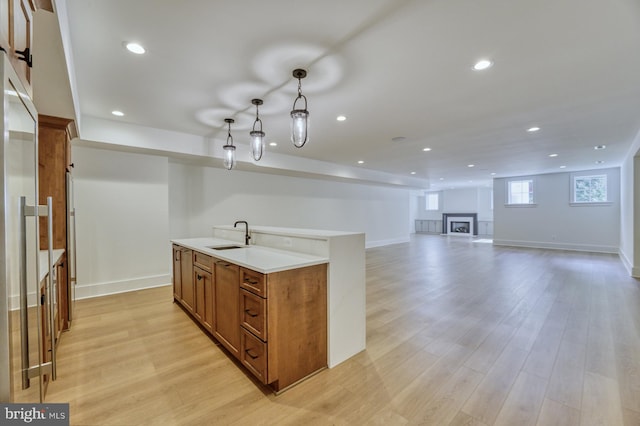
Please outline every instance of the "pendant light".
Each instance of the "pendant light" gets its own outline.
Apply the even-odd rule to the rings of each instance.
[[[233,168],[235,164],[235,151],[236,147],[233,144],[233,138],[230,132],[230,127],[231,123],[234,123],[234,119],[228,118],[224,120],[228,125],[228,134],[227,138],[226,143],[223,147],[224,151],[224,165],[229,171]]]
[[[264,145],[264,140],[265,134],[262,130],[262,122],[259,116],[258,106],[263,104],[263,101],[260,99],[252,99],[251,103],[256,106],[256,118],[253,125],[252,131],[250,132],[251,142],[251,150],[252,156],[255,161],[259,161],[263,155]],[[259,124],[259,130],[255,129]]]
[[[309,111],[307,109],[307,98],[301,93],[301,79],[306,77],[307,73],[304,69],[295,69],[293,72],[293,77],[298,79],[298,95],[293,104],[293,108],[290,114],[292,119],[291,126],[291,139],[295,147],[299,148],[303,147],[308,140]],[[300,99],[304,100],[304,109],[296,109],[296,104]]]

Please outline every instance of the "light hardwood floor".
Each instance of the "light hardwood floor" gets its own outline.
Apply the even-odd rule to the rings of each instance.
[[[173,302],[170,287],[79,301],[72,330],[64,335],[59,349],[58,380],[49,385],[48,402],[70,402],[72,424],[87,425],[481,425],[640,425],[640,283],[628,276],[617,256],[597,254],[497,247],[458,237],[417,235],[408,243],[367,250],[367,350],[334,368],[324,371],[279,396],[272,395],[229,357]]]

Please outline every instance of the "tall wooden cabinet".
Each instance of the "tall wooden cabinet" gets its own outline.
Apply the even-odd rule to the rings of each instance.
[[[53,249],[64,249],[68,254],[67,227],[68,208],[67,203],[67,172],[73,168],[71,157],[71,140],[78,135],[74,121],[70,119],[39,115],[38,119],[39,165],[38,173],[39,187],[39,204],[46,205],[48,196],[53,197]],[[57,294],[61,295],[59,299],[60,325],[63,330],[68,329],[70,318],[69,313],[70,293],[69,267],[60,270],[57,282]],[[46,218],[41,218],[40,227],[40,247],[45,249],[48,245]]]
[[[37,7],[42,8],[41,2],[37,0],[0,0],[0,47],[6,52],[11,63],[22,83],[30,96],[32,95],[31,77],[32,55],[33,15]]]

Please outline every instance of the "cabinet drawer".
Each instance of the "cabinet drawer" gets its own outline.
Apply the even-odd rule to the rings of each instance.
[[[242,289],[240,296],[240,317],[242,326],[263,341],[267,341],[267,329],[266,300],[252,293]]]
[[[242,288],[262,297],[267,298],[267,290],[265,276],[262,274],[245,268],[241,268],[241,277],[240,284]]]
[[[205,254],[200,253],[194,250],[193,255],[193,261],[194,265],[211,272],[212,268],[212,257]]]
[[[266,384],[268,383],[267,370],[267,344],[263,342],[244,329],[241,329],[241,350],[240,357],[242,362],[262,383]]]

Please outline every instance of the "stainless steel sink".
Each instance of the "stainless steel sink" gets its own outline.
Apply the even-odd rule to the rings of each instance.
[[[235,249],[244,248],[244,246],[232,245],[229,245],[225,246],[213,246],[207,247],[214,250],[224,250]]]

